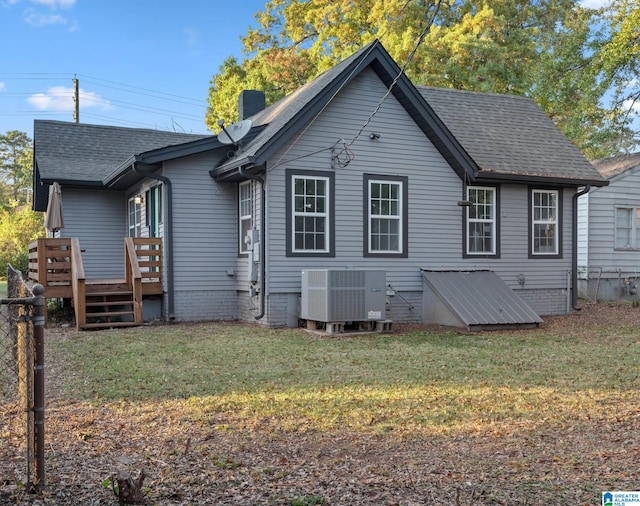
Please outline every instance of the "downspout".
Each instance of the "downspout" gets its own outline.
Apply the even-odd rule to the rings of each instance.
[[[577,243],[578,237],[578,229],[577,225],[578,219],[578,198],[583,195],[587,194],[590,190],[592,186],[588,185],[582,190],[577,192],[573,197],[572,208],[573,216],[572,239],[572,266],[571,295],[571,304],[573,309],[576,310],[582,309],[577,306],[577,295],[578,287],[577,270],[578,266],[577,263],[578,247]]]
[[[167,269],[167,292],[168,316],[169,320],[175,320],[174,274],[173,257],[173,224],[172,201],[172,182],[166,176],[144,171],[137,167],[136,163],[141,160],[137,154],[136,159],[132,165],[133,171],[152,179],[162,182],[166,189],[166,206],[167,216],[163,239],[165,246],[165,253]]]
[[[259,182],[261,187],[261,210],[260,233],[260,313],[253,317],[257,320],[261,319],[265,316],[266,308],[265,299],[266,275],[266,240],[265,242],[266,234],[265,230],[266,226],[266,171],[264,177],[247,174],[244,168],[240,167],[238,170],[240,175],[249,179]]]

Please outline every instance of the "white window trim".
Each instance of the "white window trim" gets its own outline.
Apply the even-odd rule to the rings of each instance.
[[[253,218],[253,198],[251,181],[247,181],[239,184],[238,189],[238,219],[239,249],[239,253],[243,254],[247,254],[250,252],[249,245],[246,240],[246,238],[243,234],[243,223],[249,220],[249,225],[248,229],[251,229]],[[242,214],[243,202],[249,202],[249,214]],[[243,188],[248,188],[249,196],[246,200],[242,198]]]
[[[640,249],[637,245],[637,239],[640,232],[638,229],[638,213],[640,210],[640,206],[620,205],[615,205],[614,224],[614,249],[624,251],[632,251]],[[618,229],[619,231],[617,216],[620,209],[631,210],[631,216],[630,237],[629,239],[630,245],[626,246],[617,246],[618,238]]]
[[[471,200],[470,194],[472,190],[479,190],[491,192],[493,197],[492,202],[492,218],[470,218],[470,208],[467,208],[466,241],[466,254],[470,256],[477,256],[496,255],[497,237],[496,238],[497,226],[497,190],[495,187],[475,186],[469,186],[467,189],[467,198]],[[476,223],[491,224],[491,251],[470,251],[471,237],[471,225]]]
[[[292,253],[304,253],[309,254],[318,253],[329,253],[331,241],[330,231],[330,213],[331,205],[330,196],[331,190],[330,177],[310,175],[301,175],[293,174],[291,182],[291,214],[292,218],[291,223],[291,249]],[[321,180],[325,182],[325,192],[324,196],[325,200],[324,212],[314,212],[296,211],[295,207],[296,193],[295,194],[296,181],[301,180],[312,180],[317,181]],[[296,217],[305,217],[324,218],[325,222],[325,247],[322,249],[300,249],[296,248]]]
[[[136,203],[135,196],[128,199],[127,207],[127,211],[128,229],[129,237],[140,237],[142,229],[142,203]],[[133,216],[131,210],[132,204],[134,208]],[[132,224],[132,216],[134,219]]]
[[[560,195],[558,190],[532,189],[531,192],[531,200],[530,204],[531,208],[531,218],[532,222],[531,227],[531,252],[532,256],[555,256],[559,254],[559,223],[558,218],[560,202]],[[536,220],[535,217],[535,206],[534,206],[536,194],[556,194],[556,199],[555,200],[556,204],[555,215],[552,221],[546,220]],[[543,225],[547,226],[550,224],[554,225],[553,244],[553,251],[540,252],[535,250],[535,225]]]
[[[404,243],[404,196],[404,192],[403,181],[384,179],[368,179],[368,186],[367,218],[368,222],[368,244],[367,249],[368,253],[376,255],[381,254],[391,254],[395,255],[404,253],[403,249]],[[372,184],[377,184],[394,185],[398,187],[398,205],[397,214],[393,215],[371,215],[372,188]],[[372,247],[372,223],[374,219],[394,221],[398,222],[398,248],[394,250],[374,250]]]

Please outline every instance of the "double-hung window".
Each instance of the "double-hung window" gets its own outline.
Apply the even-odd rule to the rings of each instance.
[[[636,207],[624,207],[620,206],[615,208],[615,249],[623,249],[636,250],[640,249],[640,208]]]
[[[333,233],[334,224],[333,209],[334,179],[334,173],[309,171],[296,171],[289,169],[287,173],[287,255],[292,256],[300,255],[333,256],[335,251]]]
[[[142,202],[139,198],[135,197],[131,197],[128,201],[128,229],[130,237],[140,237],[142,229]]]
[[[498,196],[497,188],[490,187],[471,186],[467,188],[467,198],[471,205],[467,207],[466,224],[466,250],[465,252],[467,256],[498,256],[497,227],[498,205],[497,195]]]
[[[364,213],[365,218],[364,251],[364,256],[399,256],[406,257],[408,248],[407,235],[407,191],[408,178],[402,177],[371,175],[365,174],[364,179],[365,206]]]
[[[250,244],[247,239],[247,236],[253,225],[253,207],[252,188],[251,181],[247,181],[239,184],[238,192],[239,234],[239,254],[245,254],[249,253]]]
[[[558,190],[536,189],[530,189],[530,216],[531,220],[530,229],[530,255],[533,257],[557,257],[561,256],[560,244],[561,226],[561,194]]]

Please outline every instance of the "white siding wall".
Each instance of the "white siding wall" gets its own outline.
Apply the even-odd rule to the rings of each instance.
[[[126,200],[123,192],[96,190],[62,188],[65,227],[62,231],[61,237],[78,237],[82,254],[86,278],[124,278],[124,238],[127,234]]]
[[[294,141],[273,157],[267,177],[269,234],[267,251],[269,268],[267,294],[300,292],[300,270],[307,268],[362,268],[383,269],[387,271],[387,281],[400,291],[414,292],[423,290],[420,268],[439,269],[483,268],[495,270],[513,289],[523,289],[524,297],[534,300],[529,294],[536,290],[558,290],[562,302],[567,285],[567,273],[571,265],[571,209],[573,190],[564,192],[562,259],[528,259],[528,193],[525,185],[503,185],[500,191],[501,259],[466,259],[462,257],[463,209],[456,204],[462,197],[462,182],[393,96],[388,98],[357,141],[351,147],[356,157],[347,167],[335,169],[335,258],[286,257],[285,202],[285,169],[294,169],[331,171],[331,151],[301,157],[337,143],[342,138],[348,141],[357,133],[386,91],[384,86],[371,71],[365,71],[324,110],[299,139],[294,136]],[[372,258],[363,256],[363,173],[408,176],[409,224],[409,258]],[[526,281],[523,288],[517,283],[517,276],[524,273]],[[372,131],[381,135],[376,141],[368,138]],[[563,312],[565,305],[563,301],[562,306],[548,312]],[[281,321],[282,316],[270,315],[274,320]]]
[[[588,216],[589,242],[589,252],[588,263],[591,268],[601,267],[606,271],[615,271],[620,270],[624,273],[640,273],[640,250],[614,250],[615,238],[615,206],[640,207],[640,194],[637,190],[640,186],[640,168],[630,170],[618,177],[611,180],[609,186],[590,191]]]

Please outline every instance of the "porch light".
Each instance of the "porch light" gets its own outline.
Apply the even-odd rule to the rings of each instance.
[[[141,205],[144,201],[144,197],[140,194],[138,194],[134,196],[134,203],[137,205]]]

